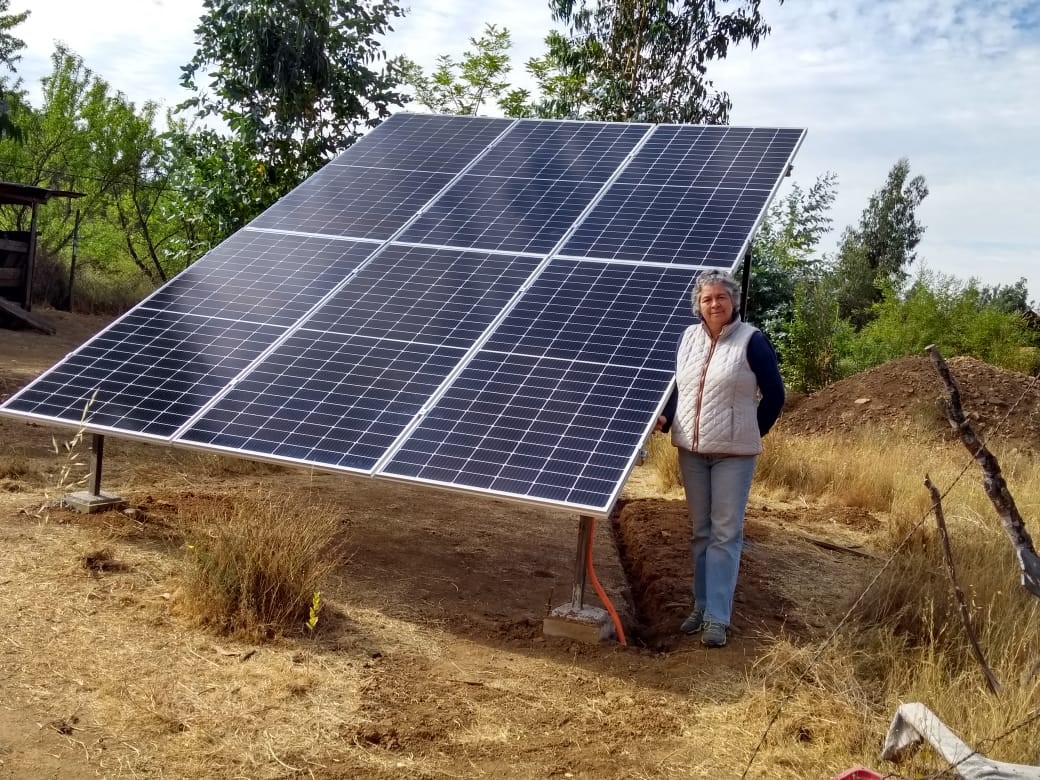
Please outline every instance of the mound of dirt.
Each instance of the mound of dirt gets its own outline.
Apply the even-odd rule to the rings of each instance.
[[[778,425],[780,430],[800,434],[847,432],[864,425],[900,430],[919,429],[952,438],[952,432],[943,411],[944,388],[936,370],[927,356],[900,358],[832,384],[814,394],[791,399]],[[1027,375],[999,368],[970,357],[957,357],[949,360],[948,365],[959,387],[964,410],[981,434],[1034,451],[1040,449],[1040,382]]]

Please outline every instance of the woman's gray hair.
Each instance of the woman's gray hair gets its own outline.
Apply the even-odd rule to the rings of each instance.
[[[741,287],[730,274],[723,271],[713,269],[703,272],[696,278],[692,289],[691,300],[693,312],[696,316],[700,316],[699,300],[701,292],[704,287],[717,285],[725,287],[733,303],[734,311],[739,311],[741,296]]]

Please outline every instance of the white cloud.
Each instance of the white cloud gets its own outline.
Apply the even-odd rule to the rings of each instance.
[[[152,100],[171,107],[187,97],[186,91],[179,87],[180,67],[188,62],[194,54],[194,28],[202,11],[202,0],[96,0],[84,1],[48,0],[34,2],[12,0],[10,12],[30,10],[29,18],[12,32],[28,45],[17,68],[31,94],[36,94],[39,79],[51,72],[50,58],[56,42],[61,42],[84,59],[86,66],[137,103]]]

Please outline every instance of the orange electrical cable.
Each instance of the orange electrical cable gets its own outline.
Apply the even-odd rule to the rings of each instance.
[[[594,528],[594,519],[590,517],[590,537],[586,557],[586,573],[597,595],[605,607],[613,623],[619,642],[622,646],[628,646],[621,622],[615,609],[599,582],[594,571],[592,563],[592,546],[591,539]]]

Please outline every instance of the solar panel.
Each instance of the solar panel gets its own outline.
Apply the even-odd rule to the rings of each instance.
[[[687,126],[659,126],[576,230],[560,253],[566,256],[658,261],[704,267],[731,268],[739,261],[802,136],[801,130]]]
[[[531,257],[391,244],[331,299],[302,324],[305,329],[449,346],[469,350],[538,266],[538,260]]]
[[[670,373],[642,372],[633,368],[482,351],[474,358],[383,471],[390,475],[567,505],[578,511],[604,513],[632,464],[633,448],[648,434],[647,424],[672,382]]]
[[[181,435],[183,440],[234,451],[364,471],[371,469],[527,280],[538,262],[531,258],[390,245],[299,326],[298,330]]]
[[[499,119],[400,114],[389,119],[237,233],[0,407],[2,413],[78,426],[86,408],[86,430],[150,438],[257,458],[458,488],[600,514],[608,513],[670,388],[677,340],[691,319],[688,290],[699,267],[735,268],[804,135],[803,130]]]
[[[419,211],[434,195],[477,157],[499,135],[513,123],[508,120],[427,115],[394,115],[377,131],[366,136],[254,220],[251,227],[386,240]]]
[[[364,472],[369,471],[464,355],[464,350],[302,329],[291,336],[180,436],[181,440],[231,452]]]
[[[6,410],[75,424],[84,418],[90,428],[160,438],[171,436],[175,431],[284,332],[284,328],[248,322],[236,322],[185,314],[139,309],[129,313],[3,405]]]
[[[519,122],[400,236],[401,241],[545,255],[553,249],[624,160],[647,133],[648,125],[563,122],[526,120]]]
[[[257,358],[330,291],[379,248],[376,244],[298,236],[270,235],[245,230],[235,234],[4,405],[7,410],[62,422],[86,421],[93,427],[151,437],[169,437]]]
[[[460,485],[568,504],[584,511],[608,512],[634,457],[633,442],[640,441],[671,383],[678,337],[693,318],[688,301],[690,273],[682,269],[560,260],[552,260],[439,402],[426,415],[386,466],[385,473],[437,483]]]
[[[247,320],[289,328],[379,248],[378,244],[294,235],[280,235],[244,230],[235,234],[176,277],[142,303],[142,308],[173,313],[187,313],[233,320]]]

